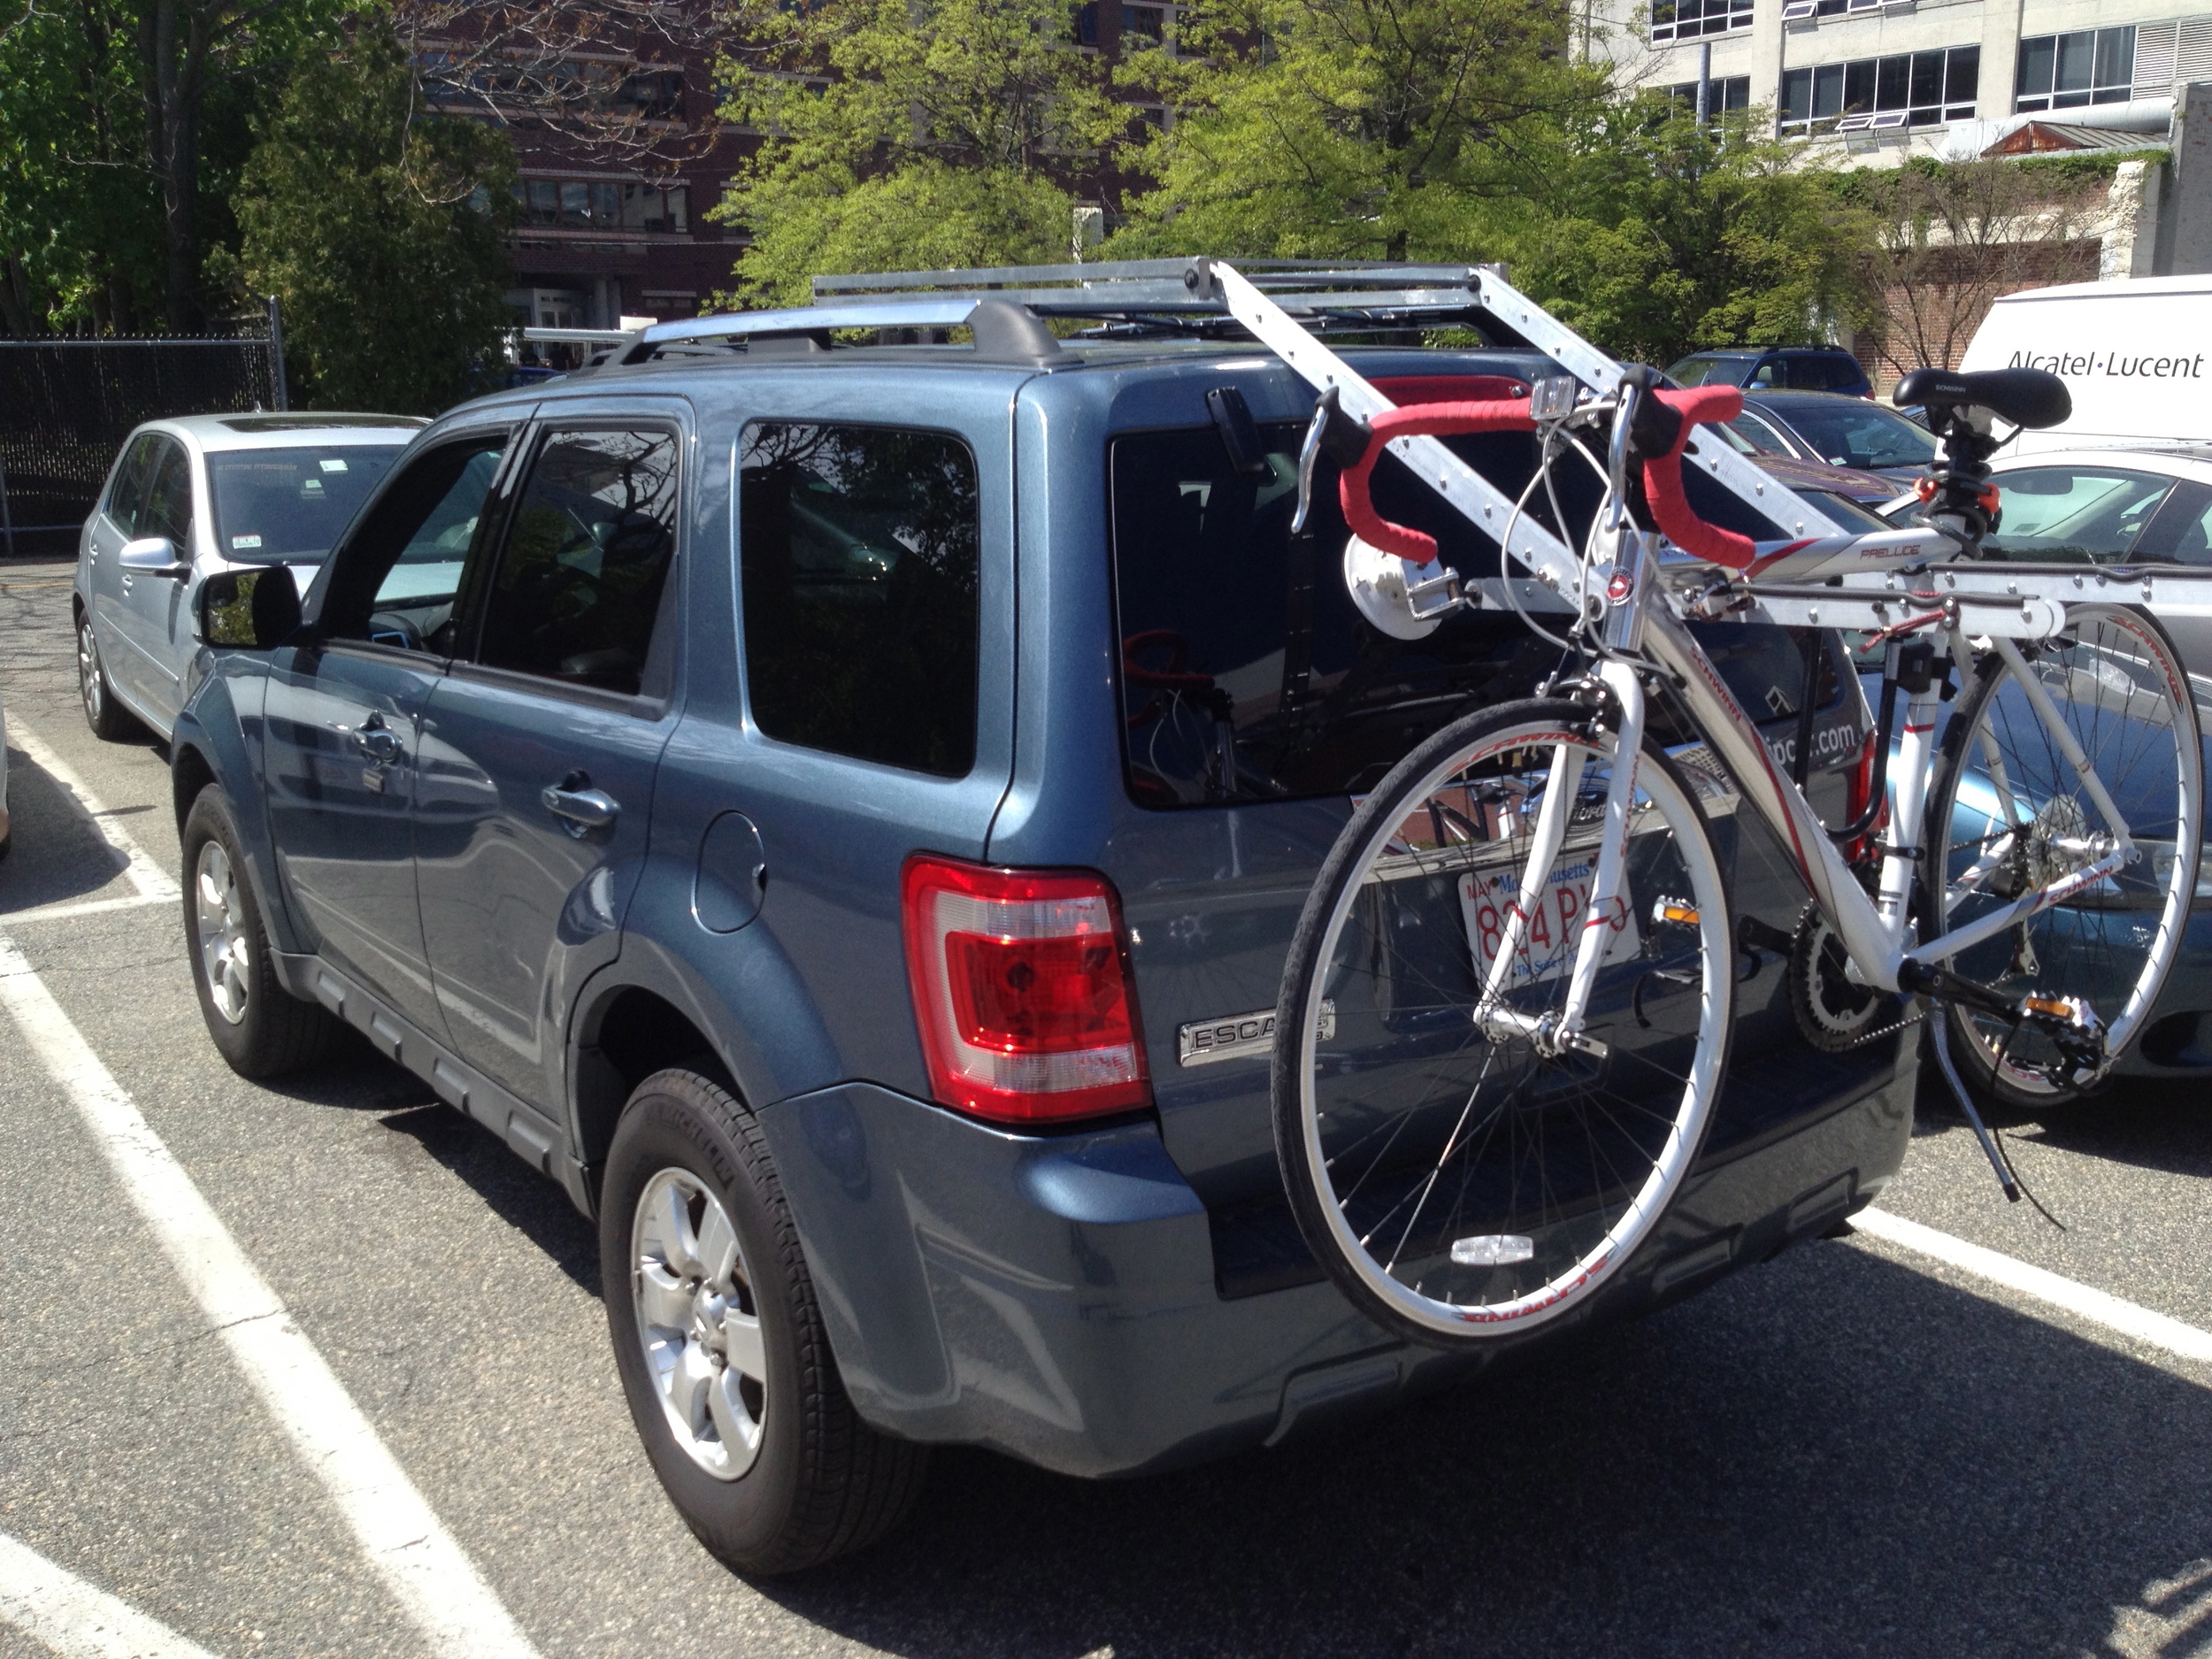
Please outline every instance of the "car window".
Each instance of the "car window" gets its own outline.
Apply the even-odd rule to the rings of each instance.
[[[236,562],[316,563],[325,557],[345,526],[402,450],[396,446],[352,445],[273,449],[213,453],[206,460],[218,548],[224,557]]]
[[[1785,360],[1787,383],[1792,389],[1825,391],[1832,384],[1831,365],[1825,358],[1813,354],[1791,356]]]
[[[1890,467],[1924,467],[1933,461],[1937,443],[1927,429],[1893,411],[1867,400],[1790,400],[1782,412],[1816,457],[1831,465],[1870,470]]]
[[[130,444],[110,491],[106,511],[111,519],[127,538],[137,535],[137,526],[144,516],[146,488],[164,441],[156,434],[143,434]]]
[[[2128,554],[2132,562],[2156,560],[2202,565],[2212,565],[2212,487],[2193,480],[2178,480]]]
[[[2022,469],[1995,478],[2001,501],[1999,529],[1984,541],[1985,554],[2015,560],[2077,562],[2115,559],[2127,553],[2171,488],[2171,479],[2105,466],[2053,466]]]
[[[941,433],[870,426],[759,421],[746,427],[741,461],[740,517],[746,681],[753,718],[764,733],[781,741],[943,776],[964,776],[972,766],[976,745],[980,519],[976,461],[963,441]]]
[[[466,558],[485,528],[486,508],[509,435],[502,431],[472,435],[436,446],[418,457],[396,476],[347,535],[333,563],[318,623],[325,635],[450,656],[453,613]]]
[[[146,503],[134,534],[167,537],[181,557],[188,559],[192,553],[190,539],[194,518],[190,459],[181,445],[168,438],[157,438],[159,449],[153,461]]]
[[[1668,375],[1681,386],[1686,388],[1714,382],[1727,384],[1734,383],[1736,365],[1726,357],[1709,356],[1692,356],[1680,361],[1668,370]]]
[[[481,621],[474,657],[482,664],[628,695],[640,692],[677,540],[680,439],[672,432],[657,429],[556,429],[540,445],[488,582],[480,590]]]
[[[1748,379],[1741,382],[1747,389],[1755,388],[1775,389],[1784,385],[1785,367],[1783,361],[1778,358],[1767,358],[1759,363]]]
[[[1786,457],[1793,453],[1790,446],[1775,427],[1754,412],[1747,411],[1728,425],[1731,432],[1744,442],[1754,453]]]

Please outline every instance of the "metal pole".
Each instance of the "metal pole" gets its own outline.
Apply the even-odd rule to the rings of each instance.
[[[4,457],[0,457],[0,543],[4,543],[6,557],[12,558],[15,554],[14,533]]]
[[[1708,40],[1701,42],[1696,97],[1695,119],[1699,128],[1703,130],[1709,123],[1712,112],[1711,42]]]
[[[280,412],[288,411],[286,380],[281,312],[279,296],[272,293],[266,303],[272,365],[273,409]]]

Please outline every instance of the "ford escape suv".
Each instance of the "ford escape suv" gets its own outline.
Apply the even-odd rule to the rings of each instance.
[[[1508,604],[1496,549],[1389,460],[1377,478],[1382,511],[1431,530],[1482,605],[1407,643],[1362,623],[1333,566],[1302,568],[1288,530],[1310,391],[1281,361],[1211,319],[1156,328],[1138,311],[1064,340],[1013,299],[933,295],[902,335],[966,319],[972,343],[845,345],[849,330],[899,324],[896,301],[662,326],[594,370],[465,404],[416,437],[301,596],[282,572],[211,577],[199,612],[206,645],[173,749],[193,970],[212,1041],[249,1077],[309,1064],[349,1026],[559,1183],[600,1228],[611,1337],[639,1432],[670,1497],[708,1548],[746,1571],[791,1571],[863,1544],[899,1518],[933,1442],[976,1443],[1079,1476],[1145,1472],[1263,1444],[1463,1377],[1518,1343],[1469,1359],[1405,1347],[1356,1315],[1304,1250],[1276,1171],[1267,1094],[1274,1001],[1300,904],[1355,801],[1424,736],[1474,705],[1527,695],[1561,661]],[[1782,960],[1808,898],[1763,830],[1722,786],[1706,800],[1743,922],[1731,1081],[1686,1196],[1575,1325],[1645,1311],[1838,1223],[1895,1171],[1909,1133],[1910,1058],[1894,1037],[1829,1055],[1798,1036]],[[1732,626],[1713,646],[1786,766],[1805,755],[1816,799],[1840,822],[1868,717],[1834,636]],[[1494,395],[1547,366],[1493,319],[1494,349],[1421,349],[1388,333],[1344,349],[1395,397]],[[1533,472],[1530,439],[1465,439],[1467,457],[1516,494]],[[1594,495],[1568,487],[1531,511],[1586,523]],[[1344,544],[1325,460],[1322,546]]]

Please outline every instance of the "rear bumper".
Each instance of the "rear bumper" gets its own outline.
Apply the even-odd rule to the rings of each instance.
[[[913,1440],[979,1443],[1070,1475],[1108,1476],[1168,1467],[1277,1440],[1328,1417],[1387,1405],[1409,1392],[1453,1380],[1572,1326],[1645,1312],[1832,1225],[1870,1199],[1896,1171],[1910,1133],[1913,1065],[1903,1052],[1874,1087],[1773,1127],[1703,1163],[1656,1235],[1584,1314],[1468,1357],[1405,1346],[1371,1325],[1326,1282],[1225,1300],[1217,1286],[1208,1214],[1147,1122],[1047,1140],[1008,1134],[870,1085],[846,1085],[774,1104],[760,1115],[795,1217],[847,1388],[865,1419]]]

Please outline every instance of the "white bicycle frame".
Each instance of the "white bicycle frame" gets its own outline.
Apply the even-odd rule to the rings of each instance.
[[[1646,708],[1637,656],[1670,673],[1702,735],[1759,816],[1774,830],[1847,953],[1854,976],[1879,990],[1896,991],[1906,964],[1932,966],[2023,923],[2114,874],[2138,855],[2131,831],[2016,644],[2063,632],[2069,603],[2137,603],[2151,601],[2154,578],[2135,572],[2024,573],[1999,565],[1929,570],[1963,550],[1960,540],[1935,527],[1848,536],[1802,498],[1780,491],[1747,459],[1720,443],[1705,444],[1696,462],[1763,514],[1784,513],[1801,539],[1759,545],[1751,568],[1787,558],[1827,572],[1841,565],[1840,586],[1756,585],[1661,551],[1660,539],[1602,505],[1617,526],[1610,563],[1588,565],[1432,436],[1396,438],[1389,447],[1469,521],[1602,628],[1609,656],[1596,676],[1612,699],[1617,749],[1608,782],[1603,841],[1567,994],[1556,1010],[1534,1018],[1502,1005],[1534,911],[1569,828],[1586,762],[1581,749],[1561,747],[1538,815],[1529,856],[1479,1005],[1486,1029],[1562,1047],[1603,1052],[1581,1027],[1605,950],[1604,926],[1617,915],[1632,824]],[[2050,883],[1924,944],[1912,942],[1911,904],[1940,702],[1934,688],[1909,696],[1891,777],[1891,813],[1876,895],[1867,895],[1798,785],[1782,772],[1754,723],[1688,628],[1686,617],[1728,613],[1786,625],[1879,630],[1919,618],[1965,672],[1968,636],[1991,640],[2106,824],[2095,858]],[[1364,419],[1394,405],[1286,312],[1226,265],[1210,265],[1233,315],[1318,390],[1335,386],[1345,411]],[[1479,273],[1485,303],[1601,397],[1620,395],[1620,366],[1487,271]],[[2167,610],[2212,616],[2212,580],[2159,572],[2155,579]],[[2001,774],[1994,780],[2008,813],[2017,816]],[[1627,590],[1617,604],[1605,596],[1624,574]]]

